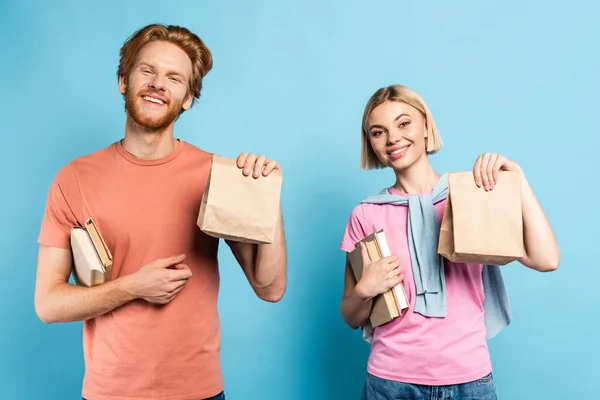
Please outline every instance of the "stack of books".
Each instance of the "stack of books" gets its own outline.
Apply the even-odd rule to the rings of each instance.
[[[89,217],[85,222],[82,227],[76,226],[71,229],[71,246],[73,258],[73,275],[75,282],[79,285],[90,287],[104,283],[111,280],[113,261],[112,255],[108,248],[93,219]]]
[[[402,315],[402,311],[410,306],[405,291],[401,282],[391,289],[384,293],[377,296],[373,299],[373,304],[370,315],[370,321],[373,328],[377,327],[389,322]],[[381,259],[392,255],[384,230],[379,231],[371,234],[357,243],[357,248],[348,254],[352,270],[357,282],[361,279],[364,266],[361,251],[359,244],[362,242],[366,245],[367,251],[371,262],[376,262]]]

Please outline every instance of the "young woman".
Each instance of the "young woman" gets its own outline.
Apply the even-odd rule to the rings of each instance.
[[[360,281],[355,280],[347,258],[341,313],[349,326],[371,332],[371,349],[362,399],[366,400],[383,399],[496,399],[492,369],[486,341],[490,334],[484,301],[485,273],[499,267],[476,264],[455,264],[440,257],[436,251],[440,224],[446,201],[447,177],[436,172],[427,157],[442,147],[441,139],[428,106],[419,95],[407,87],[394,85],[378,90],[366,105],[362,125],[362,149],[361,168],[366,169],[390,167],[395,176],[394,184],[357,206],[351,213],[341,245],[342,250],[349,252],[355,249],[357,242],[374,232],[384,228],[393,256],[372,263],[362,245],[365,266]],[[502,175],[499,171],[515,171],[521,174],[525,255],[519,262],[528,267],[543,272],[555,270],[560,262],[559,248],[549,223],[522,171],[517,163],[497,154],[485,153],[477,158],[473,168],[473,183],[485,191],[492,190]],[[369,315],[374,297],[399,284],[403,285],[410,304],[401,317],[374,329],[370,328]],[[423,288],[423,281],[440,283],[434,290]]]

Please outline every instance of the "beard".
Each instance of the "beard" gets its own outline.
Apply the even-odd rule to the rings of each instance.
[[[145,113],[141,105],[137,101],[141,99],[142,94],[152,95],[153,91],[141,91],[136,94],[128,86],[125,95],[125,108],[127,113],[135,123],[151,131],[162,131],[174,122],[178,117],[182,109],[183,101],[175,101],[169,100],[166,105],[167,107],[166,111],[160,116],[153,116],[148,113]]]

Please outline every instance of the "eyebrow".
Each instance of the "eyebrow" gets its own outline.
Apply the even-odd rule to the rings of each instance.
[[[401,113],[401,114],[397,116],[394,120],[394,122],[399,120],[401,118],[405,116],[410,117],[410,115],[406,113]],[[385,127],[381,125],[373,125],[369,127],[369,131],[370,130],[374,128],[378,128],[385,129]]]

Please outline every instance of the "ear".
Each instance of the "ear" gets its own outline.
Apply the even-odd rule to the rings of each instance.
[[[120,93],[124,95],[126,92],[127,84],[123,75],[119,75],[118,82],[119,89]]]
[[[429,146],[428,133],[427,124],[428,123],[424,122],[424,139],[425,149],[426,153],[429,153]]]
[[[188,93],[182,105],[182,108],[186,111],[190,109],[193,101],[193,95],[192,93]]]

